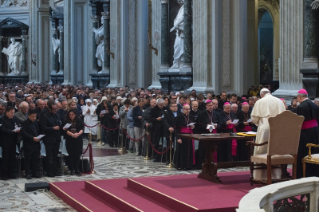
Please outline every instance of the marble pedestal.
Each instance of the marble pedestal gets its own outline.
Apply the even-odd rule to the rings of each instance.
[[[107,87],[110,83],[110,74],[90,74],[92,83],[93,83],[93,88],[97,88],[98,89]]]
[[[193,73],[191,72],[159,72],[158,74],[160,77],[159,81],[160,81],[162,88],[163,92],[167,93],[171,92],[188,90],[186,89],[190,88],[193,84]]]
[[[61,74],[56,75],[58,74],[52,74],[54,75],[50,75],[52,83],[52,84],[56,85],[54,84],[61,85],[64,81],[64,75],[59,75]]]
[[[28,83],[29,79],[29,76],[27,75],[12,76],[6,75],[1,75],[0,78],[0,83],[3,84],[15,84],[20,83],[24,84]]]
[[[319,69],[301,69],[300,72],[301,73],[303,74],[302,82],[304,87],[307,91],[308,93],[308,97],[312,99],[318,97],[319,95]]]

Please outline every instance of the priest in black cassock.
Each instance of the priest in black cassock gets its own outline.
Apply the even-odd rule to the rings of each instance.
[[[242,105],[241,109],[242,110],[238,111],[237,116],[239,120],[237,127],[237,131],[240,132],[246,132],[253,131],[252,128],[254,125],[251,121],[251,112],[249,112],[249,105],[247,102],[243,102]],[[241,161],[245,161],[249,160],[249,156],[248,149],[246,145],[246,141],[238,141],[237,144],[237,154],[234,160]]]
[[[319,131],[318,124],[316,119],[318,116],[318,106],[310,100],[308,98],[308,93],[304,88],[298,91],[297,97],[297,101],[301,104],[296,109],[297,114],[305,117],[300,136],[299,149],[298,147],[297,170],[297,178],[302,178],[303,174],[302,159],[308,155],[308,147],[305,147],[307,143],[319,144]],[[318,165],[311,164],[307,164],[306,177],[319,176],[319,172]],[[319,148],[312,148],[312,154],[319,153]]]
[[[213,133],[217,133],[217,129],[221,128],[220,127],[219,114],[214,110],[213,109],[214,105],[212,100],[207,100],[206,103],[206,110],[203,111],[199,113],[197,120],[197,132],[200,133],[209,133],[209,131],[207,128],[208,125],[212,125],[213,124],[215,128],[213,131]],[[199,142],[199,151],[197,163],[197,168],[201,168],[202,166],[202,164],[205,160],[205,148],[202,142]],[[221,154],[222,153],[218,151],[218,153],[220,153]]]
[[[177,116],[176,120],[177,140],[177,144],[175,158],[174,157],[175,163],[175,168],[181,170],[185,170],[192,169],[194,164],[195,164],[194,149],[194,144],[193,140],[189,139],[182,139],[178,136],[181,134],[192,134],[192,130],[193,130],[195,126],[194,125],[188,126],[189,124],[194,122],[194,118],[193,117],[190,113],[190,106],[186,104],[186,105],[183,106],[183,113]]]
[[[237,120],[237,115],[231,112],[231,106],[229,102],[226,102],[223,107],[224,107],[224,111],[223,112],[219,114],[220,120],[220,124],[221,128],[217,132],[224,133],[231,133],[236,132],[236,130],[237,124],[232,124],[232,123],[236,118]],[[237,152],[237,141],[235,140],[228,140],[224,142],[223,143],[222,141],[219,147],[221,154],[218,153],[218,161],[221,162],[227,162],[232,161],[232,156],[236,156]]]

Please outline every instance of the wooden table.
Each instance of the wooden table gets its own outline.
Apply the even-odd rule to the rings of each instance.
[[[237,135],[233,136],[229,134],[231,133],[219,133],[209,136],[204,136],[201,134],[180,134],[180,137],[184,139],[188,139],[199,140],[199,142],[203,142],[204,143],[205,153],[205,161],[203,165],[202,166],[202,172],[197,177],[203,179],[217,183],[221,183],[221,181],[217,175],[217,172],[218,168],[229,168],[239,166],[250,166],[249,161],[242,161],[222,162],[214,163],[214,153],[217,152],[218,147],[221,142],[234,139],[241,140],[250,140],[256,137],[254,136],[239,136]]]

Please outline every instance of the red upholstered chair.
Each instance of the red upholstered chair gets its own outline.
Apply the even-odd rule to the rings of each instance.
[[[255,183],[270,184],[273,182],[283,181],[286,180],[290,180],[290,178],[284,178],[277,180],[273,180],[271,177],[271,172],[272,168],[281,168],[281,165],[293,164],[293,172],[292,179],[296,179],[296,175],[297,157],[301,128],[304,120],[304,116],[299,116],[289,111],[284,111],[284,112],[274,117],[269,118],[270,134],[269,141],[261,144],[256,144],[252,142],[247,142],[247,145],[260,146],[268,144],[267,154],[255,155],[251,156],[250,160],[251,164],[250,166],[251,174],[251,184]],[[261,180],[253,179],[253,171],[256,169],[267,169],[267,181]]]

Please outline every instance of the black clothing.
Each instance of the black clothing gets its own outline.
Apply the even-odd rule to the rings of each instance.
[[[191,139],[182,139],[182,143],[181,144],[177,142],[176,148],[176,152],[174,160],[175,160],[175,168],[178,169],[192,169],[193,165],[193,144]],[[176,119],[176,129],[177,133],[176,134],[178,140],[179,138],[180,133],[181,134],[186,134],[181,132],[182,127],[187,127],[188,124],[195,121],[192,115],[179,114]]]
[[[224,142],[221,142],[218,149],[218,161],[221,162],[227,162],[232,161],[232,140],[228,140]],[[227,123],[225,123],[229,120],[234,121],[232,120],[237,119],[237,115],[231,112],[228,114],[227,114],[224,112],[219,114],[220,116],[220,121],[221,129],[218,130],[218,132],[223,133],[228,133],[233,132],[233,129],[227,129]]]
[[[5,114],[0,120],[0,124],[2,124],[0,128],[1,134],[1,142],[3,155],[2,156],[2,168],[1,170],[2,174],[2,178],[6,178],[9,176],[14,174],[16,155],[16,145],[18,133],[13,132],[14,129],[17,124],[17,120],[14,116],[13,119],[9,119]]]
[[[226,101],[220,100],[218,100],[218,108],[222,110],[223,110],[223,107]]]
[[[108,142],[110,147],[114,147],[113,146],[117,147],[118,145],[118,141],[119,129],[117,129],[115,128],[119,128],[120,120],[121,119],[115,119],[111,118],[115,115],[115,113],[112,108],[107,115],[107,121],[108,119],[107,128],[110,129],[114,129],[116,130],[108,130]]]
[[[202,111],[206,110],[206,106],[205,103],[201,103],[203,104],[199,104],[198,110],[201,111]]]
[[[80,156],[82,155],[83,147],[83,136],[82,138],[83,132],[79,137],[75,138],[74,138],[66,133],[65,132],[66,144],[66,148],[69,155],[69,159],[68,163],[70,171],[80,172],[79,171]],[[69,124],[73,124],[66,130],[72,133],[77,133],[81,131],[81,130],[84,131],[84,125],[83,121],[79,118],[74,122]]]
[[[204,110],[199,113],[195,130],[196,133],[209,133],[209,130],[205,129],[207,128],[207,124],[209,124],[211,125],[212,123],[217,124],[217,129],[220,129],[220,125],[219,114],[214,110],[211,112]],[[196,159],[196,166],[197,168],[201,168],[205,160],[205,147],[202,142],[199,142],[197,158]]]
[[[319,144],[319,130],[318,126],[315,127],[301,130],[299,146],[298,150],[297,165],[297,178],[301,178],[303,177],[303,173],[302,158],[303,158],[308,155],[308,147],[306,147],[306,144],[309,143]],[[319,114],[318,113],[318,106],[310,100],[308,99],[301,102],[301,103],[297,108],[297,114],[305,117],[305,121],[309,121],[317,118]],[[318,177],[319,176],[318,167],[317,165],[307,163],[306,173],[306,177],[316,176]],[[319,153],[319,149],[317,148],[312,148],[312,154],[317,154]]]
[[[199,110],[195,111],[191,110],[190,113],[194,118],[196,123],[197,119],[197,118],[199,114],[201,111]]]
[[[58,130],[54,130],[53,127],[57,126],[62,127],[61,123],[60,118],[57,114],[47,113],[46,114],[40,117],[40,120],[41,132],[46,135],[43,139],[43,142],[45,146],[46,150],[46,167],[48,175],[50,175],[58,172],[58,161],[57,157],[59,152],[59,147],[61,139],[60,131]]]
[[[132,116],[134,121],[133,126],[135,127],[142,128],[142,119],[139,119],[138,116],[143,116],[143,110],[140,110],[142,109],[138,106],[137,106],[133,108],[132,112]]]
[[[40,154],[40,143],[33,140],[33,138],[38,136],[40,134],[40,130],[39,125],[37,121],[32,122],[29,118],[22,123],[21,132],[21,134],[23,138],[24,154],[25,158],[25,170],[27,175],[29,175],[32,173],[33,177],[37,175],[38,163],[38,158]]]
[[[161,137],[163,137],[163,124],[164,112],[163,108],[161,109],[160,109],[157,104],[150,112],[149,119],[149,121],[153,124],[151,134],[151,141],[153,144],[153,148],[160,152],[162,148],[159,147],[159,142]],[[159,156],[154,150],[153,156],[153,160],[158,161],[159,161]],[[158,122],[157,118],[161,117],[162,119],[159,121]]]
[[[237,144],[237,153],[236,160],[241,161],[245,161],[249,160],[249,155],[248,148],[246,145],[246,141],[239,141],[238,139]],[[239,111],[237,114],[237,117],[239,120],[237,127],[237,131],[240,132],[242,132],[246,126],[245,124],[244,126],[244,122],[247,122],[250,118],[251,120],[251,114],[248,110],[248,113],[244,113],[243,111]],[[254,129],[252,128],[256,126],[250,122],[248,126],[249,126],[253,129],[252,130]]]
[[[174,143],[176,135],[176,119],[177,116],[181,113],[178,111],[176,112],[176,118],[172,111],[170,110],[164,112],[163,127],[164,135],[167,141],[167,148],[169,148],[170,142],[170,131],[168,130],[170,127],[174,128],[174,132],[172,134],[172,143]],[[170,150],[165,154],[166,160],[167,161],[169,161],[170,157]],[[172,153],[173,155],[173,150]],[[173,159],[173,156],[172,157]]]

